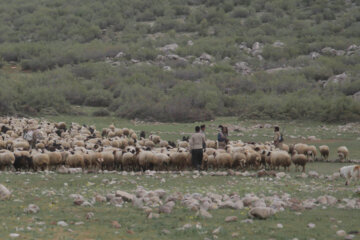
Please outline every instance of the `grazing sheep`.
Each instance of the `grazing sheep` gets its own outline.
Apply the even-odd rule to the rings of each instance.
[[[13,164],[14,167],[16,171],[20,171],[21,169],[29,171],[31,169],[33,169],[33,163],[32,158],[29,152],[27,151],[16,151],[15,153],[14,151],[15,160]]]
[[[337,151],[340,161],[342,161],[343,163],[344,160],[347,161],[349,153],[349,152],[346,146],[342,146],[338,148]]]
[[[321,156],[324,161],[328,161],[328,159],[330,151],[329,147],[325,145],[321,145],[320,147],[319,145],[319,150],[321,154]]]
[[[6,150],[1,150],[0,155],[0,170],[3,171],[6,169],[4,168],[8,168],[8,169],[12,167],[15,161],[15,157],[14,153],[11,152]]]
[[[85,167],[84,157],[82,153],[77,153],[79,152],[73,153],[75,152],[70,152],[70,153],[67,157],[65,163],[66,166],[73,168],[77,168],[81,167],[83,170]]]
[[[278,151],[272,151],[268,153],[268,156],[270,156],[271,167],[272,165],[273,169],[279,169],[281,165],[283,168],[284,166],[284,171],[289,170],[290,170],[291,160],[290,156],[287,152],[280,150],[276,150]]]
[[[298,154],[302,154],[307,155],[308,153],[308,146],[307,144],[299,143],[294,145],[294,149]]]
[[[308,154],[307,154],[309,158],[313,163],[315,160],[317,155],[317,151],[316,146],[312,145],[309,145],[307,151]]]
[[[43,171],[48,169],[50,159],[48,154],[37,152],[33,152],[32,155],[34,171],[38,171],[36,170],[41,169]]]
[[[351,184],[350,183],[352,179],[356,180],[360,179],[360,165],[353,165],[349,166],[345,166],[341,168],[340,169],[339,171],[341,176],[347,179],[345,185]]]
[[[295,166],[295,171],[296,171],[300,170],[297,168],[300,166],[302,166],[302,172],[305,172],[305,166],[308,161],[308,157],[307,156],[303,154],[299,154],[295,151],[292,156],[291,158],[292,162]]]

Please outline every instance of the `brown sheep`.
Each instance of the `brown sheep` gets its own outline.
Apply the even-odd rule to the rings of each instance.
[[[308,161],[308,157],[307,156],[303,154],[299,154],[295,151],[292,156],[291,158],[292,162],[295,166],[295,171],[299,171],[299,166],[302,166],[302,172],[305,172],[305,167]]]
[[[4,168],[8,168],[8,169],[12,167],[15,161],[15,157],[14,153],[11,152],[6,150],[2,150],[0,153],[0,170],[3,171],[6,169]]]
[[[36,152],[34,153],[32,153],[32,155],[34,171],[38,171],[36,170],[41,169],[43,171],[48,169],[50,158],[49,160],[49,155],[44,153]]]
[[[324,161],[328,161],[328,159],[330,151],[329,147],[325,145],[321,145],[320,147],[319,145],[319,150],[322,158]]]
[[[281,166],[284,167],[284,171],[288,170],[290,171],[291,162],[291,158],[289,154],[287,152],[280,150],[275,150],[277,151],[272,151],[268,153],[268,156],[270,156],[271,165],[273,169],[279,169]]]
[[[337,151],[340,161],[342,161],[342,163],[345,159],[345,162],[348,158],[349,152],[346,146],[342,146],[338,148]]]

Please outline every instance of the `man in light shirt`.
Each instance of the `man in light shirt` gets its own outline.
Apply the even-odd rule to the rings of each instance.
[[[200,127],[198,126],[195,127],[195,132],[191,137],[189,141],[190,149],[192,157],[192,161],[193,167],[197,169],[199,171],[202,163],[204,146],[205,142],[205,138],[203,134],[200,131]]]

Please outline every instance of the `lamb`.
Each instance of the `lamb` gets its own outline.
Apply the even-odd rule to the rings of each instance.
[[[298,167],[301,166],[303,167],[302,172],[305,172],[305,166],[308,161],[308,157],[303,154],[298,154],[295,150],[291,158],[292,161],[295,166],[295,171],[298,171]]]
[[[319,151],[320,149],[321,156],[324,161],[328,161],[328,159],[330,151],[329,147],[325,145],[321,145],[320,147],[319,145]]]
[[[342,146],[338,148],[337,151],[340,161],[344,162],[342,161],[346,160],[345,161],[349,158],[348,157],[349,152],[346,146]]]
[[[360,165],[351,165],[349,166],[345,166],[341,168],[340,169],[339,171],[341,176],[345,178],[346,180],[346,181],[345,185],[349,185],[352,179],[356,180],[360,179]]]
[[[3,171],[6,169],[4,168],[11,168],[13,165],[15,161],[15,155],[11,152],[7,150],[1,150],[0,155],[0,170]]]

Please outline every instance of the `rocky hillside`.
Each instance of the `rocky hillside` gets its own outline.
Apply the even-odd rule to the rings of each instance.
[[[312,119],[327,121],[351,121],[360,119],[360,0],[312,1],[290,0],[197,0],[101,1],[85,1],[15,0],[0,4],[0,67],[0,113],[5,114],[45,114],[74,113],[73,105],[99,107],[95,115],[114,114],[121,117],[166,121],[191,121],[209,119],[219,116],[233,115],[245,118]]]

